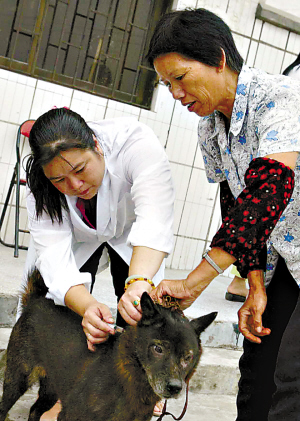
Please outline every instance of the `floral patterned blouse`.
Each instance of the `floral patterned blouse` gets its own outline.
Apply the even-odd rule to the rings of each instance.
[[[221,182],[226,179],[233,195],[236,199],[245,188],[245,182],[244,177],[249,165],[253,159],[276,153],[296,151],[300,153],[300,82],[286,76],[278,75],[270,75],[260,70],[244,65],[239,76],[234,105],[228,135],[226,133],[225,123],[223,115],[216,111],[212,115],[200,119],[198,130],[198,140],[203,156],[208,182]],[[300,284],[300,154],[295,169],[295,184],[292,196],[290,200],[267,241],[267,260],[265,281],[267,285],[271,280],[279,254],[285,259],[288,269],[298,284]]]

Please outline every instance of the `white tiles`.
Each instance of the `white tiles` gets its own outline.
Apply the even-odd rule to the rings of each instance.
[[[87,121],[96,121],[103,120],[105,116],[106,109],[108,101],[108,99],[100,97],[84,92],[74,90],[71,101],[70,106],[71,109],[79,114]]]
[[[288,42],[287,46],[287,50],[297,55],[299,54],[300,50],[300,34],[290,33]]]
[[[269,44],[276,46],[280,48],[285,48],[287,41],[288,35],[288,31],[284,29],[276,27],[266,22],[265,22],[263,26],[263,27],[261,35],[261,40]]]
[[[70,88],[65,87],[52,83],[39,80],[36,88],[32,104],[32,108],[30,118],[36,119],[42,114],[46,112],[54,107],[70,107],[73,90]]]
[[[34,93],[34,86],[23,84],[13,80],[0,78],[0,88],[1,92],[0,101],[0,121],[5,121],[17,123],[20,123],[27,119],[29,115],[33,97]]]
[[[236,46],[239,52],[243,59],[246,59],[248,51],[249,51],[250,41],[249,39],[239,35],[234,34],[234,38]]]
[[[18,128],[18,125],[16,125],[0,121],[0,162],[7,164],[14,164],[16,155],[15,152],[15,141]]]
[[[179,226],[178,234],[183,237],[192,237],[190,238],[205,240],[206,238],[210,223],[211,215],[213,208],[209,206],[205,206],[204,204],[191,203],[186,201],[183,210],[182,215],[181,222]]]
[[[173,115],[175,103],[175,101],[172,96],[167,87],[163,85],[159,85],[156,89],[156,93],[155,98],[152,103],[152,108],[149,110],[142,109],[140,114],[141,118],[151,120],[159,121],[165,123],[169,125]]]
[[[197,7],[197,0],[178,0],[176,8],[181,10],[187,8],[193,8]]]
[[[186,199],[188,187],[190,180],[192,169],[192,167],[178,164],[176,163],[172,163],[171,161],[171,166],[172,176],[174,180],[175,186],[176,199],[183,201],[187,200]]]
[[[180,269],[191,270],[195,268],[199,264],[202,259],[202,255],[205,250],[206,242],[203,241],[180,237],[175,237],[175,245],[173,253],[169,260],[171,262],[169,266],[175,269]]]
[[[218,184],[208,184],[206,177],[205,172],[194,168],[190,178],[185,203],[183,209],[181,221],[179,227],[178,234],[184,236],[205,240],[207,236],[210,225],[211,217],[213,211]]]
[[[213,201],[215,196],[216,192],[215,192],[217,184],[208,182],[206,176],[205,171],[199,169],[193,168],[189,184],[186,200],[192,203],[198,203],[196,204],[202,203],[205,199],[205,203],[209,203]]]
[[[152,106],[151,110],[140,109],[140,114],[139,121],[143,122],[153,129],[153,130],[163,146],[165,146],[167,142],[172,118],[174,113],[175,101],[166,86],[158,85],[155,97]]]
[[[198,0],[197,3],[197,8],[201,8],[199,7],[208,9],[212,11],[221,17],[224,18],[228,6],[229,0]]]
[[[208,235],[208,240],[211,241],[214,235],[215,235],[219,228],[221,224],[221,212],[220,205],[219,192],[219,188],[216,196],[214,206],[214,210],[211,216],[210,225]]]
[[[254,66],[259,68],[269,73],[274,74],[279,74],[281,70],[281,66],[284,56],[284,52],[272,47],[262,44],[258,45],[257,55],[255,61]]]
[[[195,158],[194,165],[195,168],[199,168],[204,169],[205,167],[204,168],[204,163],[202,155],[199,147],[197,145]]]
[[[253,29],[253,22],[254,22],[257,3],[252,0],[229,0],[227,9],[226,13],[228,17],[227,23],[232,31],[235,31],[243,35],[251,36]]]
[[[254,39],[259,40],[261,35],[263,23],[261,20],[257,19],[255,19],[253,31],[252,36]]]
[[[112,100],[108,100],[108,102],[105,114],[105,118],[109,118],[126,117],[126,116],[131,117],[135,117],[138,119],[140,115],[141,109],[138,107],[127,104],[121,103],[117,101]]]
[[[297,55],[286,53],[285,54],[283,60],[283,61],[280,73],[281,73],[296,59]]]
[[[247,66],[254,67],[255,62],[258,48],[259,44],[259,43],[255,41],[251,41],[248,53],[246,57],[245,58]]]
[[[5,201],[8,189],[12,175],[13,171],[13,167],[12,165],[1,162],[0,163],[0,175],[1,173],[0,182],[0,202],[3,203]]]
[[[192,165],[194,160],[197,146],[197,135],[195,131],[173,125],[171,126],[168,138],[166,150],[169,158],[171,161],[180,163],[188,165]]]
[[[174,250],[165,263],[170,267],[190,270],[197,266],[205,249],[218,229],[221,219],[217,184],[209,184],[206,178],[203,161],[197,142],[197,129],[199,118],[196,114],[191,113],[177,101],[175,101],[166,87],[162,86],[157,87],[151,110],[144,109],[75,90],[0,69],[0,173],[0,211],[6,194],[15,162],[15,141],[18,124],[29,118],[36,118],[53,107],[67,106],[80,114],[88,121],[98,120],[122,116],[134,117],[151,127],[166,150],[170,162],[176,190],[174,231],[175,235]],[[300,36],[255,19],[255,12],[259,0],[174,0],[174,7],[179,9],[199,7],[207,8],[223,18],[234,32],[234,38],[238,49],[248,65],[258,67],[271,73],[281,73],[283,69],[293,61],[300,51]],[[12,241],[14,232],[14,197],[10,205],[8,214],[1,235]],[[21,188],[21,225],[24,229],[27,224],[25,204],[25,190]],[[26,244],[29,240],[27,235],[21,234],[20,240]],[[28,151],[28,145],[25,141],[24,152]]]

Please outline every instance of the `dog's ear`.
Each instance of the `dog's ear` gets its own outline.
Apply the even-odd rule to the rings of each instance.
[[[217,312],[213,312],[211,313],[192,320],[190,323],[190,324],[194,329],[196,332],[198,336],[214,321],[218,313]]]
[[[158,308],[157,307],[147,292],[143,292],[141,299],[142,319],[143,324],[147,324],[147,320],[151,320],[151,324],[152,323],[155,316],[159,314]]]

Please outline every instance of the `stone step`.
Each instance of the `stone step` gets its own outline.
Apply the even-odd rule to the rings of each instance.
[[[237,350],[218,348],[203,346],[203,352],[200,363],[196,371],[191,380],[190,385],[191,390],[207,394],[211,393],[221,395],[236,395],[239,376],[238,361],[241,355],[241,350]],[[0,350],[5,350],[7,346],[11,330],[11,328],[0,328]],[[3,375],[1,368],[0,373]]]
[[[202,345],[210,347],[217,347],[239,349],[242,347],[242,342],[243,338],[238,329],[237,323],[230,321],[217,320],[204,331],[201,336]],[[0,315],[0,328],[12,328],[15,322],[17,304],[18,300],[17,296],[5,294],[0,294],[0,306],[1,310]],[[114,317],[116,317],[116,308],[111,308],[111,311]]]

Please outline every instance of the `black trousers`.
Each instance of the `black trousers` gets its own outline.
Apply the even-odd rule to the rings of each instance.
[[[128,276],[129,266],[117,253],[108,243],[103,243],[92,255],[87,261],[79,270],[82,272],[86,272],[91,273],[92,278],[91,291],[90,289],[91,294],[94,286],[95,279],[100,259],[104,249],[106,247],[110,258],[110,271],[112,276],[113,284],[118,303],[125,290],[124,289],[125,281]],[[116,324],[121,327],[125,327],[126,323],[119,313],[117,311],[117,317]]]
[[[255,344],[245,339],[243,345],[244,351],[240,361],[240,369],[241,375],[237,400],[237,421],[300,421],[300,312],[299,287],[289,272],[283,259],[280,256],[274,275],[270,284],[267,288],[267,306],[263,316],[263,325],[271,329],[271,335],[262,338],[262,344]]]

